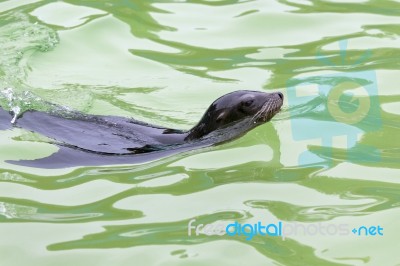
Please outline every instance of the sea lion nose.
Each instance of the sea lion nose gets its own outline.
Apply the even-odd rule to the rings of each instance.
[[[284,97],[282,93],[280,92],[277,93],[281,100],[283,100]]]

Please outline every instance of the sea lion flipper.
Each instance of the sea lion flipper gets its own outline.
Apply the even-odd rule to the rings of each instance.
[[[127,150],[134,154],[146,153],[151,152],[163,150],[163,145],[147,145],[140,147],[129,148],[125,149]]]

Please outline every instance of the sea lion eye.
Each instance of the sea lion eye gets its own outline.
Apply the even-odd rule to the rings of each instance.
[[[243,106],[249,107],[254,101],[254,99],[251,99],[247,100],[243,102],[242,103]]]

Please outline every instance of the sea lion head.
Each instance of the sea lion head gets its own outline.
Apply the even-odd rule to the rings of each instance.
[[[189,131],[189,133],[185,140],[192,140],[200,138],[218,129],[224,128],[244,120],[248,120],[249,123],[246,123],[246,130],[249,130],[259,125],[270,121],[273,116],[278,113],[283,103],[283,94],[279,92],[273,93],[268,93],[256,91],[240,90],[222,96],[212,103],[203,116],[199,123]]]

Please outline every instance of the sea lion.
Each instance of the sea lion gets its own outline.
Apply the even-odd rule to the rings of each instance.
[[[14,126],[36,132],[52,139],[61,148],[58,152],[46,158],[35,160],[33,164],[28,161],[12,161],[17,164],[41,166],[47,168],[54,168],[78,165],[94,165],[136,162],[142,162],[162,157],[166,155],[199,147],[214,145],[234,139],[254,128],[269,121],[281,108],[283,101],[283,93],[268,93],[256,91],[240,90],[222,96],[213,102],[207,110],[197,125],[188,131],[166,128],[148,124],[133,119],[111,116],[88,115],[77,112],[60,113],[55,111],[51,112],[28,111],[18,118]],[[0,119],[4,120],[4,111],[0,114]],[[1,125],[5,121],[0,121]]]

